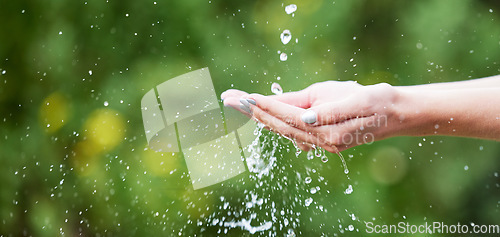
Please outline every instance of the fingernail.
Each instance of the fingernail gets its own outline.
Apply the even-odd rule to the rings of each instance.
[[[246,99],[246,101],[247,101],[251,104],[256,105],[256,101],[252,99]]]
[[[315,123],[317,120],[317,116],[315,112],[311,110],[307,110],[301,117],[301,120],[306,123],[311,124]]]
[[[252,112],[249,107],[245,106],[244,104],[240,104],[240,108],[244,111],[250,114],[252,113]]]
[[[246,99],[240,98],[240,103],[242,104],[248,108],[250,108],[250,104],[249,103]]]

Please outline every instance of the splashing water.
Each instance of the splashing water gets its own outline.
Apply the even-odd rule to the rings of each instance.
[[[276,153],[278,145],[276,140],[269,141],[269,137],[265,136],[261,143],[259,138],[262,136],[262,130],[265,126],[261,123],[258,123],[257,127],[254,132],[257,136],[250,146],[247,148],[251,155],[246,160],[247,166],[250,172],[256,174],[257,178],[260,179],[265,175],[267,176],[272,168],[275,164],[276,160],[276,156],[274,154]],[[264,155],[267,153],[263,153],[263,147],[262,143],[264,144],[268,143],[272,143],[273,147],[268,157]]]
[[[281,34],[280,36],[281,42],[285,45],[289,43],[292,37],[291,32],[287,29],[285,29]]]
[[[281,146],[282,141],[293,145],[296,150],[295,154],[298,159],[302,151],[293,139],[272,133],[264,134],[263,123],[259,123],[253,133],[256,137],[252,143],[245,148],[245,154],[250,154],[245,160],[249,173],[248,179],[253,182],[242,179],[240,183],[243,187],[239,196],[232,194],[226,196],[218,194],[221,202],[212,213],[207,216],[202,216],[195,223],[199,226],[206,226],[206,228],[217,228],[220,235],[234,235],[234,231],[242,235],[237,229],[251,235],[266,236],[278,236],[283,234],[290,237],[302,235],[301,229],[302,221],[299,217],[304,214],[293,207],[299,205],[306,209],[305,213],[316,213],[320,215],[328,210],[319,193],[323,192],[321,185],[325,185],[329,182],[314,168],[307,166],[297,168],[302,171],[289,170],[284,167],[292,167],[295,161],[285,161],[277,157],[283,157],[283,151],[291,151],[288,147]],[[306,162],[313,164],[316,156],[324,163],[329,160],[323,148],[313,146],[313,150],[308,151],[306,155]],[[284,29],[280,36],[281,41],[285,46],[291,41],[292,37],[290,30]],[[272,83],[271,92],[276,95],[283,95],[283,90],[280,84]],[[297,9],[296,4],[290,4],[284,8],[287,14],[293,14]],[[345,175],[349,173],[344,157],[339,151],[337,154],[341,159]],[[289,55],[284,52],[279,52],[281,61],[287,61]],[[353,186],[349,184],[343,195],[350,195],[353,191]],[[325,225],[320,223],[317,227],[321,231],[330,231],[323,229]],[[331,193],[326,186],[326,194]]]
[[[297,5],[295,4],[289,4],[291,5],[287,5],[285,8],[285,12],[288,14],[291,14],[295,12],[297,9]]]

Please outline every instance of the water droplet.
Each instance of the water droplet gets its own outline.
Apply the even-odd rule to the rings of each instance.
[[[465,172],[466,171],[469,169],[468,165],[465,165],[464,168]]]
[[[344,193],[347,194],[351,194],[353,191],[353,189],[352,185],[348,185],[348,187],[345,191]]]
[[[285,29],[281,34],[280,36],[281,40],[282,43],[286,45],[287,44],[290,42],[291,38],[292,38],[291,33],[289,30]]]
[[[316,148],[315,151],[315,155],[316,157],[320,157],[323,153],[322,148]]]
[[[286,53],[282,52],[280,55],[280,60],[282,61],[286,61],[288,56],[287,55]]]
[[[285,12],[288,14],[291,14],[295,12],[297,9],[297,5],[293,4],[289,4],[291,5],[287,5],[285,8]]]
[[[287,235],[285,236],[290,237],[294,237],[297,235],[295,234],[293,229],[288,229]]]
[[[310,206],[310,205],[313,201],[313,199],[311,198],[307,198],[305,201],[305,206]]]
[[[314,187],[310,189],[310,193],[312,194],[315,194],[317,191],[318,190]]]
[[[106,108],[109,104],[108,101],[104,101],[104,105]]]
[[[305,183],[308,184],[312,182],[312,178],[310,177],[306,177],[305,179]]]
[[[353,225],[349,225],[348,228],[349,231],[354,231],[354,226]]]
[[[1,74],[4,75],[6,74],[6,70],[2,70]]]
[[[328,157],[327,156],[323,156],[321,159],[322,162],[324,163],[328,162]]]
[[[349,171],[346,164],[345,160],[343,156],[339,151],[337,154],[341,160],[344,168],[344,173],[347,174],[349,173]]]
[[[308,160],[312,160],[314,158],[314,154],[312,150],[309,150],[307,153],[307,158]]]
[[[89,75],[92,75],[93,74],[92,70],[89,70]]]
[[[275,83],[274,82],[271,86],[271,89],[272,93],[276,94],[274,95],[279,95],[283,94],[283,90],[281,86],[279,85],[281,84]]]

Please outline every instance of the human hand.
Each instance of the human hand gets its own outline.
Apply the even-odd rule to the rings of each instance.
[[[387,84],[380,84],[368,86],[363,86],[353,81],[345,82],[328,81],[314,84],[303,90],[296,92],[285,93],[281,95],[265,96],[257,94],[249,94],[236,90],[225,91],[221,96],[226,106],[231,106],[247,114],[265,125],[275,132],[295,140],[301,149],[308,150],[312,144],[325,148],[327,151],[336,153],[351,147],[383,139],[397,134],[404,117],[397,115],[397,109],[398,91],[393,87]]]

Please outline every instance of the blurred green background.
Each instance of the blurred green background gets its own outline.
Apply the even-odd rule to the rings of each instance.
[[[436,221],[452,224],[500,224],[500,145],[496,142],[462,138],[436,137],[401,137],[357,147],[344,152],[350,172],[348,180],[337,156],[329,153],[329,161],[323,164],[319,159],[307,160],[304,153],[296,158],[294,148],[288,144],[278,144],[277,165],[261,185],[247,174],[218,185],[195,191],[191,189],[184,161],[178,154],[161,154],[148,150],[141,119],[140,100],[145,93],[165,80],[201,67],[209,67],[217,94],[231,88],[270,95],[270,83],[279,82],[285,91],[300,90],[313,83],[328,80],[355,80],[362,84],[389,83],[393,85],[406,85],[463,80],[500,74],[500,2],[492,0],[440,0],[394,1],[383,0],[291,1],[168,0],[134,1],[130,0],[46,1],[27,0],[23,1],[1,1],[0,13],[0,236],[180,236],[251,235],[246,229],[224,227],[223,220],[237,220],[254,215],[253,227],[271,220],[272,228],[254,234],[282,236],[292,229],[297,236],[365,235],[365,220],[380,224],[396,224],[401,221],[417,224]],[[250,190],[265,201],[260,207],[247,208],[244,200],[251,200]],[[279,37],[284,28],[291,31],[293,41],[283,46]],[[293,16],[285,13],[284,7],[292,2],[299,7]],[[288,61],[280,61],[278,52],[287,52]],[[348,195],[343,193],[350,183],[355,191]],[[314,180],[307,185],[300,181],[308,175]],[[308,196],[315,200],[309,207],[303,204]],[[310,188],[321,188],[313,194]]]

